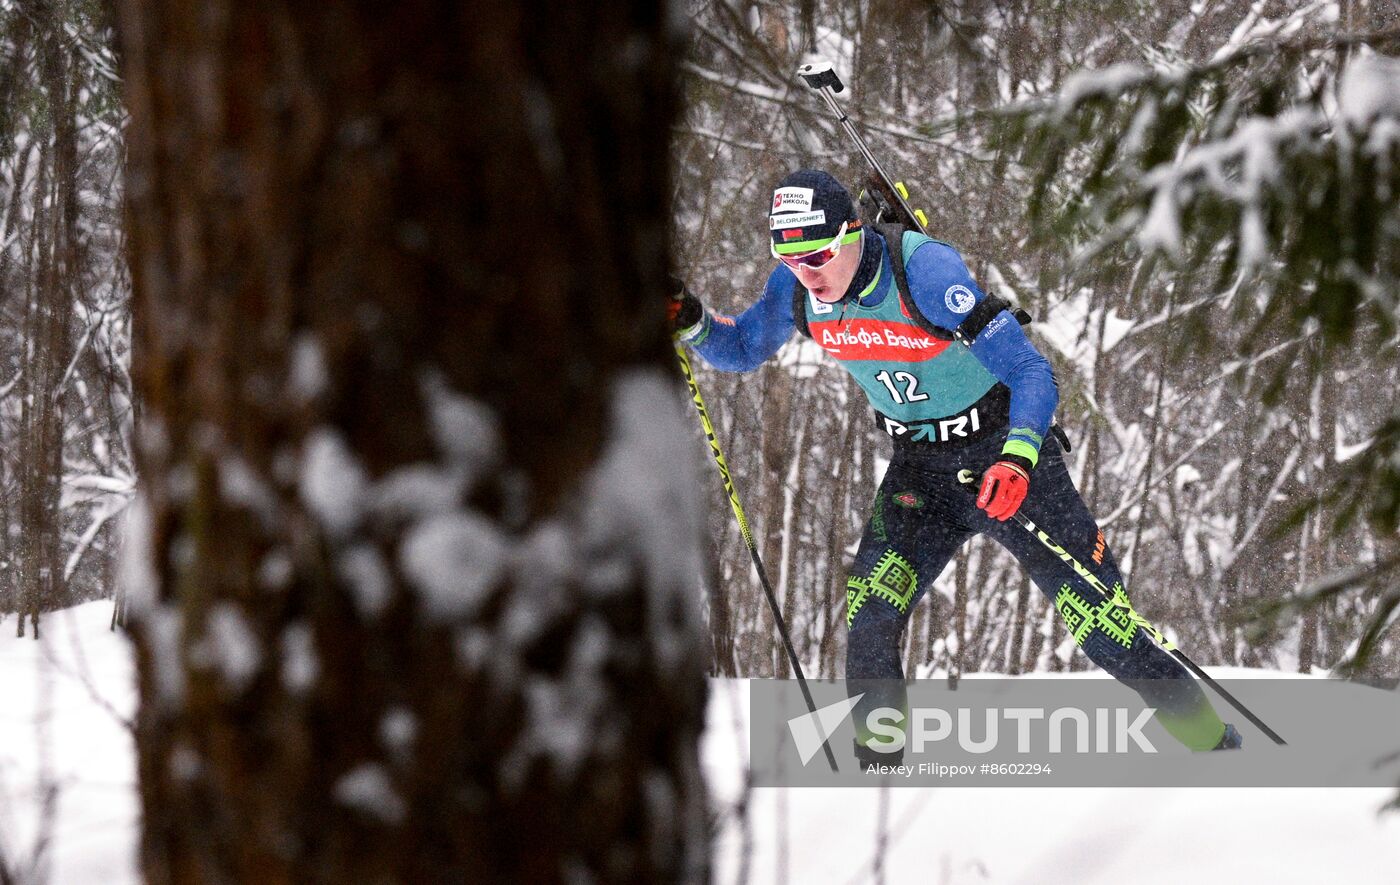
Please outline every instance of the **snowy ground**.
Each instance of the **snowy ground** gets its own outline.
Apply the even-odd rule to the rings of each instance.
[[[124,721],[134,710],[135,695],[130,647],[123,635],[109,631],[112,603],[94,602],[43,617],[39,641],[16,638],[14,615],[0,621],[0,797],[0,857],[21,873],[20,882],[45,882],[62,885],[124,885],[137,882],[134,841],[140,812],[136,796],[132,737]],[[50,840],[35,871],[36,836],[47,828]],[[53,798],[53,819],[45,826],[45,796]]]
[[[1231,883],[1392,883],[1400,866],[1400,815],[1377,816],[1391,790],[909,789],[751,790],[745,815],[734,811],[742,799],[749,687],[744,681],[714,680],[703,754],[715,803],[724,822],[716,849],[717,881],[727,883],[1068,883],[1079,885],[1197,881]],[[33,861],[46,796],[53,796],[51,835],[40,874],[23,879],[66,885],[124,885],[137,882],[134,846],[139,810],[135,795],[131,737],[122,721],[134,708],[130,649],[122,637],[107,630],[112,605],[100,601],[47,617],[41,642],[15,639],[13,617],[0,622],[0,683],[5,686],[0,712],[0,853],[23,872]],[[885,852],[875,851],[880,832],[885,832]]]
[[[741,764],[747,750],[748,684],[742,680],[713,680],[708,729],[702,751],[715,803],[729,807],[716,851],[718,882],[867,883],[1021,883],[1025,885],[1217,882],[1238,885],[1324,882],[1395,883],[1400,864],[1400,815],[1376,813],[1395,793],[1387,789],[917,789],[753,789],[747,799],[747,821],[733,810],[744,795]],[[886,832],[884,852],[875,851],[880,831]]]

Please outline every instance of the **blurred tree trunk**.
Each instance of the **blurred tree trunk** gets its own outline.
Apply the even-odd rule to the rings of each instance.
[[[732,678],[738,676],[735,648],[735,632],[732,605],[732,595],[729,582],[725,581],[717,557],[707,557],[704,580],[707,589],[708,611],[708,620],[711,648],[711,675]]]
[[[47,140],[40,145],[38,171],[32,203],[32,222],[23,241],[23,263],[20,271],[24,281],[23,292],[24,301],[20,330],[22,366],[16,391],[19,404],[19,428],[15,474],[19,532],[13,549],[15,608],[17,613],[16,636],[25,636],[27,618],[37,613],[36,544],[41,527],[37,509],[34,470],[38,445],[37,423],[35,419],[38,374],[33,345],[36,335],[40,305],[43,296],[36,283],[44,266],[43,208],[48,187],[49,155]]]
[[[761,432],[760,450],[762,471],[759,500],[756,507],[760,528],[757,534],[761,558],[771,583],[779,579],[777,568],[782,563],[784,510],[786,500],[784,485],[793,453],[792,398],[794,394],[780,367],[771,362],[759,370],[763,380],[759,416]],[[765,605],[762,617],[763,641],[768,668],[760,675],[773,678],[790,678],[791,670],[783,649],[772,614]],[[783,594],[783,587],[779,584],[773,587],[774,594]],[[763,594],[760,590],[755,593],[756,599]]]
[[[47,267],[41,276],[43,336],[35,341],[42,353],[41,395],[35,397],[39,423],[40,453],[35,465],[37,512],[41,527],[37,552],[39,607],[32,616],[37,638],[39,611],[61,607],[67,600],[64,571],[64,516],[61,504],[66,405],[65,376],[74,351],[72,329],[79,276],[85,262],[83,241],[79,234],[77,126],[75,111],[80,80],[71,57],[77,51],[68,45],[57,7],[38,3],[45,34],[41,44],[40,73],[53,119],[53,177],[49,208],[50,248]]]
[[[18,551],[21,603],[17,629],[22,636],[27,618],[37,639],[40,613],[62,605],[65,599],[62,548],[64,523],[61,502],[65,399],[59,387],[71,356],[75,280],[83,261],[78,230],[76,129],[73,110],[77,85],[57,11],[48,3],[38,3],[30,10],[42,39],[37,42],[39,78],[48,115],[41,131],[40,170],[33,196],[31,281],[24,319],[24,376],[21,387],[21,424],[19,501],[21,542]]]
[[[694,604],[696,527],[685,522],[694,494],[674,464],[681,417],[661,297],[668,247],[667,146],[674,105],[665,7],[645,4],[259,3],[122,0],[118,9],[130,125],[129,240],[135,297],[135,383],[144,401],[139,450],[145,531],[136,531],[130,592],[141,698],[137,726],[144,873],[149,883],[673,881],[704,878],[703,795],[696,752],[705,696]]]
[[[1021,581],[1017,595],[1013,623],[1008,640],[1006,654],[1006,672],[1011,675],[1018,675],[1023,672],[1025,651],[1028,641],[1026,637],[1028,612],[1032,595],[1039,592],[1028,577]]]
[[[16,499],[23,480],[23,466],[16,460],[0,468],[0,537],[0,565],[5,566],[0,576],[0,604],[4,611],[22,612],[22,587],[19,567],[23,553],[17,538],[11,536],[10,527],[14,522],[14,512],[23,512]],[[33,21],[22,14],[7,21],[8,56],[0,67],[0,138],[8,140],[14,137],[16,97],[24,82],[23,75]],[[27,238],[21,236],[25,197],[34,153],[34,141],[28,141],[15,155],[4,184],[10,189],[5,201],[5,219],[0,234],[0,242],[27,244]],[[29,317],[30,294],[28,288],[33,250],[23,246],[19,249],[0,248],[0,292],[4,293],[4,302],[11,302],[17,294],[23,298],[18,325],[22,330]],[[17,389],[22,403],[23,369],[18,377],[8,383],[5,394]],[[23,630],[24,617],[17,617],[17,630]],[[18,252],[21,261],[14,260]]]
[[[854,497],[860,497],[854,488],[857,445],[863,416],[860,391],[851,375],[847,374],[844,380],[846,401],[846,409],[839,414],[842,425],[842,440],[837,450],[838,458],[827,511],[826,568],[826,593],[821,599],[821,616],[820,675],[825,678],[838,678],[837,659],[838,641],[845,633],[846,550],[851,532],[849,526]]]
[[[126,333],[125,298],[116,291],[124,266],[115,247],[120,187],[116,186],[123,114],[113,82],[106,4],[28,0],[0,7],[0,201],[0,405],[0,447],[10,455],[0,476],[4,494],[0,514],[0,609],[21,612],[16,629],[36,636],[39,614],[100,595],[101,560],[113,552],[103,547],[102,525],[124,502],[120,483],[106,481],[129,475],[128,463],[99,465],[116,444],[95,433],[102,419],[79,364],[77,327],[81,324],[84,347],[100,339],[123,354],[105,370],[125,374]],[[65,497],[64,475],[88,478],[87,491]],[[107,297],[99,310],[92,295],[101,290]]]

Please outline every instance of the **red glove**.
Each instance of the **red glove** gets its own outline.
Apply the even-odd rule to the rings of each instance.
[[[668,280],[671,291],[671,299],[668,306],[668,319],[673,330],[683,331],[698,323],[703,318],[704,310],[700,302],[679,279],[673,277]]]
[[[984,473],[976,506],[986,511],[989,516],[1003,522],[1016,513],[1027,495],[1030,479],[1028,470],[1020,464],[1009,460],[1001,460],[994,464]]]

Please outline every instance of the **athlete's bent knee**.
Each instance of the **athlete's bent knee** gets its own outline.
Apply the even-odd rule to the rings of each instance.
[[[869,573],[852,575],[847,582],[847,628],[855,628],[858,614],[870,607],[880,607],[878,603],[884,603],[897,619],[906,616],[917,592],[917,575],[911,563],[892,548],[886,548]]]

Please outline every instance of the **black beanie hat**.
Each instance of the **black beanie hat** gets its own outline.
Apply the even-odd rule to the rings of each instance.
[[[848,223],[848,230],[858,227],[859,223],[849,192],[830,174],[820,170],[800,169],[785,176],[775,189],[769,215],[772,243],[778,252],[803,252],[820,246],[837,235],[843,222]]]

